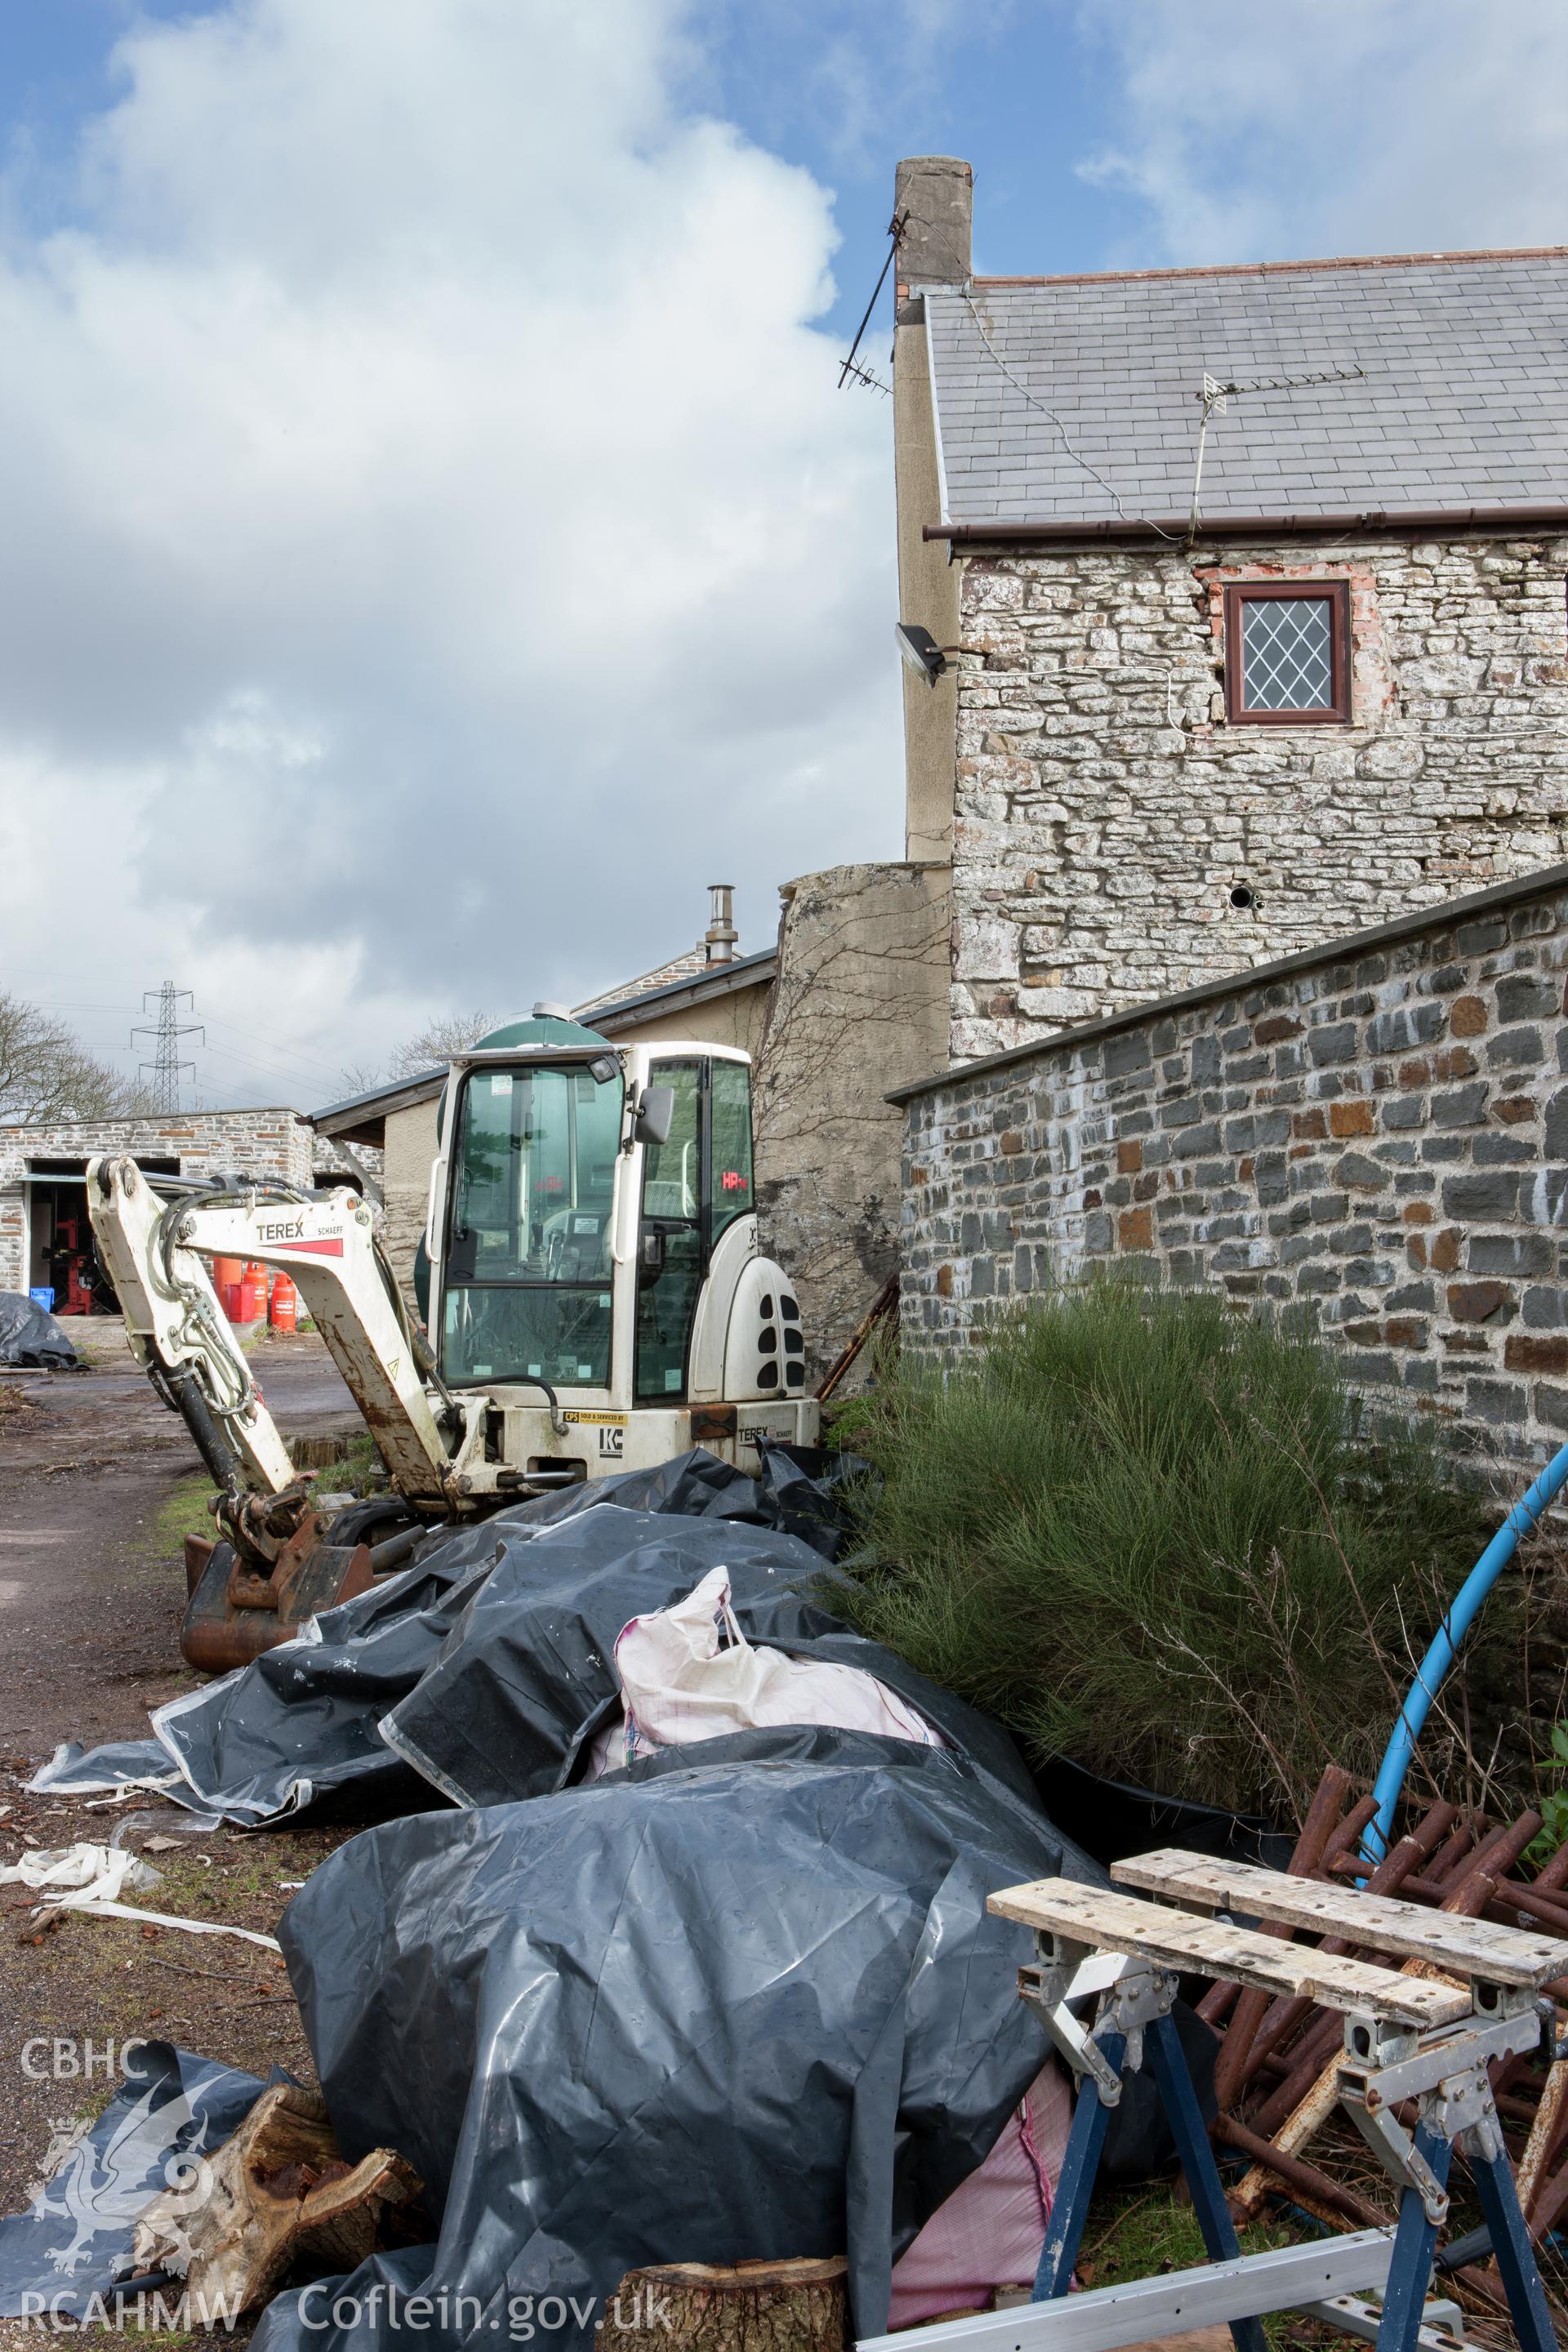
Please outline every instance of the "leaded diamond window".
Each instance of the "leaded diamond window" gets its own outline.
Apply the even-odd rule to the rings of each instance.
[[[1325,598],[1295,598],[1288,600],[1243,600],[1243,701],[1247,709],[1288,710],[1318,709],[1331,705],[1331,600]]]
[[[1348,583],[1336,581],[1233,583],[1226,589],[1227,703],[1231,720],[1261,723],[1342,723],[1349,719]]]

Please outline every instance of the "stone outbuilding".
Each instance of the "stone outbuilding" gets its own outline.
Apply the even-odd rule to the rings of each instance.
[[[103,1311],[93,1297],[91,1245],[85,1184],[86,1162],[95,1156],[132,1157],[148,1173],[203,1180],[222,1176],[272,1178],[307,1191],[316,1183],[363,1182],[367,1170],[321,1141],[304,1115],[288,1107],[177,1111],[53,1125],[0,1125],[0,1290],[53,1289],[57,1313]]]
[[[969,165],[929,157],[901,164],[894,378],[901,623],[913,629],[905,683],[909,856],[951,864],[953,910],[949,1048],[954,1062],[1013,1048],[1568,858],[1568,248],[1434,254],[1027,278],[973,274]]]

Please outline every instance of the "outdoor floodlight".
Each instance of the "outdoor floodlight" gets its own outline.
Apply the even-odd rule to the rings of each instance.
[[[896,624],[896,635],[901,656],[908,667],[923,677],[932,688],[947,667],[946,656],[930,631],[921,624]]]

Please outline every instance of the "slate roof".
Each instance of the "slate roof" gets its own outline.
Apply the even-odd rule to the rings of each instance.
[[[1112,520],[1118,504],[1068,452],[1067,442],[1116,490],[1125,520],[1185,518],[1191,504],[1203,375],[1234,382],[1361,367],[1361,378],[1235,397],[1211,423],[1202,481],[1205,517],[1568,502],[1568,247],[1520,252],[1415,256],[1042,279],[975,279],[971,289],[925,289],[945,521]]]
[[[603,1024],[635,1012],[641,1017],[653,1017],[667,1003],[677,1005],[705,1001],[740,987],[756,986],[773,979],[776,965],[776,947],[719,963],[700,962],[695,969],[650,989],[641,982],[632,982],[622,995],[595,999],[592,1006],[577,1008],[579,1015],[589,1020],[590,1025]]]
[[[619,1010],[628,1002],[658,990],[693,979],[708,968],[706,943],[700,940],[696,946],[656,969],[595,996],[573,1008],[574,1018],[581,1020],[597,1011],[613,1006]]]
[[[393,1079],[325,1107],[309,1116],[310,1124],[322,1132],[352,1141],[359,1128],[373,1128],[389,1114],[433,1097],[445,1087],[448,1065],[441,1064]]]

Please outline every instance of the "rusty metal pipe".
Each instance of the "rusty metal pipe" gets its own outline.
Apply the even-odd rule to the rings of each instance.
[[[1338,2183],[1300,2158],[1277,2148],[1272,2141],[1222,2112],[1210,2127],[1211,2137],[1237,2149],[1278,2176],[1284,2184],[1314,2198],[1363,2227],[1386,2227],[1388,2215],[1380,2212],[1356,2192]]]
[[[1366,1891],[1377,1895],[1403,1894],[1415,1867],[1447,1834],[1458,1811],[1446,1801],[1439,1801],[1366,1877]],[[1253,2053],[1237,2088],[1251,2079],[1259,2063],[1278,2050],[1315,2005],[1304,1998],[1277,1997],[1266,2011],[1253,2045]],[[1286,2068],[1286,2085],[1294,2084],[1309,2045],[1303,2041],[1294,2061]],[[1352,1948],[1344,1937],[1324,1937],[1320,1948],[1326,1953],[1344,1953]],[[1271,2095],[1270,2106],[1282,2093]]]
[[[1350,1775],[1331,1763],[1326,1769],[1312,1800],[1287,1871],[1290,1876],[1310,1877],[1317,1868],[1341,1814],[1352,1784]],[[1249,1987],[1240,1996],[1215,2069],[1215,2094],[1221,2110],[1228,2107],[1242,2080],[1256,2035],[1269,2005],[1268,1992]],[[1271,1922],[1262,1932],[1282,1940],[1289,1940],[1293,1932],[1289,1927]]]

